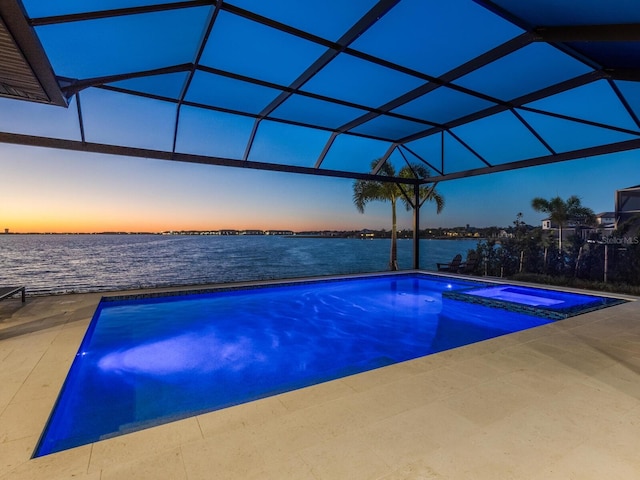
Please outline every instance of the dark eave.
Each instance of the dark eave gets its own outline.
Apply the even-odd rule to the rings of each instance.
[[[57,105],[62,106],[67,106],[66,100],[60,89],[50,64],[38,39],[26,20],[24,13],[15,2],[9,2],[1,1],[0,6],[0,96],[10,98]]]

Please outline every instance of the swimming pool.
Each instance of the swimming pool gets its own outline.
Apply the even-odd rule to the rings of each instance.
[[[420,274],[401,274],[267,286],[155,297],[125,298],[103,298],[95,312],[34,455],[41,456],[122,434],[353,374],[548,323],[552,319],[470,303],[447,297],[450,293],[479,291],[488,287],[486,283]]]

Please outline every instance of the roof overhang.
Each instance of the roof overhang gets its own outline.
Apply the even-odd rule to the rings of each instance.
[[[0,96],[9,98],[56,105],[61,106],[67,106],[66,100],[59,86],[47,57],[38,39],[27,22],[24,13],[16,2],[2,0],[0,4]]]

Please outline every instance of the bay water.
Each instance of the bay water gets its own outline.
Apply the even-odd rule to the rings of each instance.
[[[116,291],[143,288],[207,284],[386,271],[388,266],[390,239],[319,238],[299,236],[246,236],[154,235],[102,235],[0,235],[0,285],[25,285],[29,295]],[[435,270],[437,262],[448,262],[459,252],[464,258],[468,250],[477,247],[477,239],[441,240],[422,239],[420,244],[421,254],[420,269]],[[401,239],[398,243],[398,262],[400,269],[412,269],[413,241]]]

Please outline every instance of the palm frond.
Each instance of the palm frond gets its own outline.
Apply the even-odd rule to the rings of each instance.
[[[539,197],[535,197],[532,201],[531,205],[534,210],[539,212],[546,213],[550,213],[550,206],[549,201],[543,198]]]
[[[358,180],[354,182],[353,189],[353,202],[360,213],[364,213],[365,205],[372,201],[384,201],[388,199],[385,189],[385,186],[382,182],[378,182],[366,180]]]
[[[364,213],[364,209],[366,204],[371,201],[388,201],[395,202],[400,199],[407,210],[411,210],[414,206],[413,194],[413,188],[389,182],[379,182],[367,180],[356,180],[353,186],[353,200],[356,207],[360,213]],[[436,210],[439,215],[445,205],[444,198],[435,189],[435,184],[429,187],[425,186],[421,186],[419,190],[419,199],[420,205],[426,201],[433,201],[436,205]],[[425,179],[429,178],[430,174],[429,170],[424,165],[418,164],[412,164],[403,167],[397,174],[400,178],[414,179],[416,178]],[[396,170],[391,163],[385,162],[377,173],[384,176],[396,176]],[[371,165],[372,169],[376,167],[380,160],[373,160]]]

